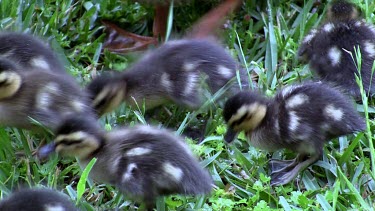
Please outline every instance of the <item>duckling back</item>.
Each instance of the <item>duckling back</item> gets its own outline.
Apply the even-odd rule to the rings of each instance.
[[[275,95],[274,99],[266,99],[254,93],[241,92],[228,100],[224,109],[224,117],[228,123],[229,128],[238,132],[245,130],[252,145],[256,147],[270,151],[286,148],[297,151],[320,149],[324,142],[336,137],[363,130],[367,127],[364,120],[354,108],[350,99],[339,91],[339,90],[321,82],[308,82],[303,84],[290,85],[284,88]],[[231,141],[232,137],[230,135],[227,141]]]
[[[351,18],[351,15],[346,15],[346,18],[337,17],[327,22],[317,29],[313,29],[304,39],[298,53],[301,59],[309,63],[311,68],[316,72],[321,79],[335,84],[357,99],[360,99],[360,92],[356,82],[355,75],[361,76],[365,91],[373,95],[375,91],[375,81],[372,77],[372,68],[375,57],[375,27],[355,18]],[[344,13],[350,7],[356,7],[348,2],[345,7],[332,7],[345,10],[340,13],[336,11],[339,14]],[[360,67],[357,63],[356,52],[361,53],[362,60]],[[360,71],[356,68],[359,66]]]
[[[279,129],[279,134],[287,148],[294,148],[309,143],[313,146],[321,146],[323,142],[327,141],[333,138],[359,131],[363,131],[366,127],[365,121],[354,108],[353,104],[348,97],[343,94],[338,90],[324,83],[318,82],[311,82],[303,84],[288,86],[276,94],[274,101],[274,106],[278,107],[277,117],[277,121]],[[294,149],[298,151],[302,149]]]
[[[78,210],[69,199],[66,195],[49,189],[25,189],[14,193],[9,197],[1,201],[0,202],[0,210],[3,211],[49,211],[53,210],[66,211],[74,211]]]
[[[113,79],[94,79],[92,83],[88,86],[89,92],[93,93],[95,99],[104,95],[102,90],[121,90],[125,92],[124,100],[131,105],[138,103],[140,106],[145,101],[146,107],[151,108],[171,101],[177,104],[188,107],[195,108],[202,104],[204,101],[203,91],[206,83],[210,92],[214,93],[225,85],[232,79],[236,77],[237,64],[224,48],[214,42],[207,40],[200,40],[183,40],[171,41],[152,51],[147,54],[129,69],[118,75],[114,74]],[[246,86],[248,84],[246,74],[241,70],[242,85]],[[233,85],[233,90],[239,91],[239,85]],[[117,88],[107,88],[109,87],[119,87]],[[100,107],[95,104],[94,107]]]
[[[212,188],[212,180],[207,171],[202,168],[187,145],[179,138],[168,130],[154,128],[149,126],[137,126],[133,128],[115,130],[106,135],[107,142],[102,150],[97,154],[97,168],[107,167],[108,172],[101,169],[93,170],[94,174],[99,173],[104,175],[97,175],[94,178],[102,179],[115,185],[127,195],[144,201],[148,206],[152,206],[157,196],[161,195],[176,194],[192,195],[197,194],[206,194],[210,192]],[[107,177],[111,174],[111,178]]]
[[[51,49],[48,44],[43,42],[43,40],[28,34],[13,32],[0,32],[0,57],[8,60],[12,62],[17,65],[25,71],[32,70],[44,71],[65,74],[67,74],[62,63],[59,59],[57,55]]]

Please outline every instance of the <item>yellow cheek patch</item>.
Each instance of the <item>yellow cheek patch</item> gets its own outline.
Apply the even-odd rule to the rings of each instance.
[[[266,109],[267,111],[266,105],[257,103],[252,103],[254,104],[246,105],[242,106],[230,119],[228,122],[228,125],[231,125],[240,120],[243,118],[242,122],[241,123],[240,121],[238,125],[233,125],[234,130],[236,131],[247,130],[251,130],[257,127],[261,122],[264,118],[266,114]]]
[[[0,73],[0,99],[7,98],[12,96],[19,90],[21,86],[22,80],[19,74],[9,71],[2,71],[4,72]]]
[[[92,103],[93,107],[97,109],[100,115],[111,111],[120,105],[121,103],[124,99],[125,94],[125,90],[120,87],[115,87],[109,86],[111,87],[105,87],[97,96]],[[108,100],[109,98],[109,102],[105,102]],[[104,101],[105,103],[102,102]]]
[[[60,135],[55,139],[56,147],[56,153],[60,154],[64,156],[74,156],[80,158],[85,158],[100,147],[100,140],[98,139],[94,136],[88,133],[82,131],[78,131],[73,133],[65,135]],[[66,142],[67,143],[62,143],[62,142]],[[71,142],[70,144],[68,143]]]

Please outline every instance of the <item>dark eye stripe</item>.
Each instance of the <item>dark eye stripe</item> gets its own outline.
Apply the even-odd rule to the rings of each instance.
[[[78,144],[82,142],[82,140],[63,140],[59,142],[58,141],[57,145],[65,145],[70,146],[68,145]]]
[[[8,81],[8,79],[4,80],[0,82],[0,86],[2,86],[6,85],[6,86],[10,84]]]

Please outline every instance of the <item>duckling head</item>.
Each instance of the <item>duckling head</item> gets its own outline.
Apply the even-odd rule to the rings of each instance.
[[[100,116],[115,109],[117,107],[124,101],[126,92],[126,82],[120,79],[116,79],[116,76],[106,75],[101,76],[97,77],[91,81],[87,87],[87,89],[91,96],[92,100],[92,106],[95,110],[99,116]]]
[[[226,142],[230,143],[234,140],[238,133],[242,131],[250,132],[259,126],[266,114],[267,110],[267,100],[261,96],[257,93],[251,92],[240,92],[235,95],[227,100],[224,107],[223,114],[224,118],[228,125],[227,132],[224,138]]]
[[[8,98],[14,95],[20,89],[22,82],[22,80],[20,74],[16,71],[17,67],[12,63],[9,61],[4,59],[0,59],[0,100],[3,99]]]
[[[334,0],[328,9],[327,14],[327,19],[330,21],[346,21],[356,19],[359,17],[360,13],[356,5],[348,1],[344,0],[336,0],[335,2]]]
[[[101,130],[95,118],[86,117],[82,115],[77,115],[75,116],[70,116],[65,119],[56,130],[56,135],[55,140],[51,143],[40,148],[38,152],[38,157],[43,159],[50,155],[50,154],[54,152],[64,157],[76,157],[80,159],[84,159],[87,158],[101,148],[104,143],[104,138],[101,132]]]

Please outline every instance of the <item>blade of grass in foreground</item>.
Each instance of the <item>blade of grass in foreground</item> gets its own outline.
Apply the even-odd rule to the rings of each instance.
[[[77,194],[76,205],[79,202],[85,190],[86,186],[86,182],[89,174],[92,168],[96,162],[97,159],[95,158],[93,158],[88,164],[83,171],[79,180],[77,187]]]
[[[347,186],[352,193],[360,204],[364,211],[365,210],[372,210],[369,205],[365,202],[361,195],[358,191],[353,185],[342,172],[340,166],[337,170],[339,175],[340,175],[340,179],[341,177],[345,182]]]

